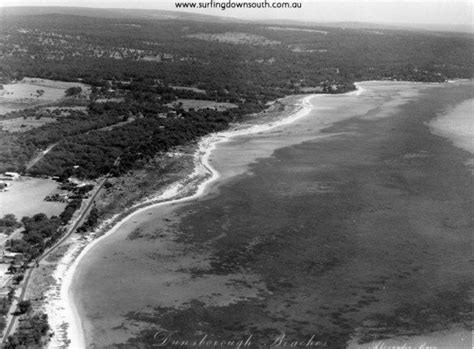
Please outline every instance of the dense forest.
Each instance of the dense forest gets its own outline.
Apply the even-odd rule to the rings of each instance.
[[[193,141],[208,133],[223,130],[246,114],[262,111],[268,102],[285,95],[309,92],[340,93],[353,89],[353,81],[385,79],[440,82],[449,79],[472,77],[474,65],[472,58],[472,37],[466,35],[395,30],[353,29],[314,27],[278,27],[252,23],[228,23],[173,19],[103,18],[62,14],[2,16],[0,27],[0,83],[4,84],[30,77],[83,83],[92,86],[84,111],[75,111],[64,117],[52,115],[57,121],[21,133],[0,130],[0,170],[27,171],[26,164],[36,153],[54,144],[54,148],[28,171],[31,175],[72,176],[94,178],[108,174],[119,175],[178,145]],[[200,100],[234,104],[236,108],[183,108],[179,102],[183,99]],[[2,115],[4,119],[39,114],[39,108]],[[67,89],[65,96],[73,100],[81,91],[81,87]]]

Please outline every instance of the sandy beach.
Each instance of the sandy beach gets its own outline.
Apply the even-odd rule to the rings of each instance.
[[[184,180],[173,184],[157,195],[148,198],[134,207],[125,215],[117,215],[100,227],[97,232],[106,232],[102,235],[94,234],[83,240],[76,238],[65,255],[54,275],[57,284],[47,297],[48,301],[45,307],[55,334],[50,344],[51,349],[68,344],[72,348],[86,348],[88,342],[84,337],[84,323],[78,310],[71,289],[81,264],[85,256],[90,253],[122,227],[134,221],[136,217],[156,208],[173,207],[201,198],[216,190],[216,184],[222,185],[227,179],[242,174],[252,160],[269,157],[276,147],[300,143],[306,140],[314,139],[314,130],[323,130],[335,123],[350,119],[357,113],[365,123],[390,117],[398,108],[414,99],[422,88],[429,88],[430,84],[422,85],[401,83],[396,91],[398,98],[388,99],[374,92],[377,88],[388,91],[394,86],[383,82],[358,83],[358,90],[344,95],[355,97],[363,95],[368,99],[373,98],[383,105],[384,109],[372,110],[370,106],[360,106],[351,113],[330,114],[331,118],[316,118],[316,128],[306,134],[302,132],[287,135],[283,143],[275,144],[246,156],[242,161],[237,156],[232,165],[230,160],[224,160],[219,154],[213,155],[217,147],[232,149],[233,139],[246,138],[251,143],[253,134],[262,137],[267,133],[273,137],[282,127],[297,123],[309,115],[313,116],[318,113],[317,103],[310,104],[311,99],[318,98],[314,95],[303,97],[300,102],[301,107],[295,112],[285,118],[258,125],[241,125],[232,130],[208,136],[202,139],[194,156],[194,172]],[[326,98],[321,110],[322,115],[327,108],[335,108],[342,95],[333,95]],[[325,186],[305,187],[304,192],[312,191],[321,192],[329,190]],[[352,135],[350,126],[344,132],[324,135],[319,137],[334,137],[338,135]],[[306,130],[305,123],[301,123],[300,130]],[[234,155],[226,151],[230,159]],[[299,189],[292,186],[292,192]],[[225,161],[227,168],[221,166]],[[253,282],[259,285],[258,279]]]
[[[241,126],[237,129],[223,132],[205,137],[200,142],[194,157],[195,167],[194,172],[183,181],[175,183],[156,196],[146,199],[138,205],[141,208],[132,207],[132,212],[117,222],[117,216],[112,218],[96,230],[100,231],[113,224],[113,228],[109,230],[98,238],[91,237],[85,240],[75,239],[60,263],[53,276],[58,282],[49,293],[47,297],[49,301],[45,307],[50,319],[51,326],[55,332],[55,336],[50,343],[50,348],[55,348],[66,343],[72,348],[82,348],[86,347],[81,319],[71,296],[70,289],[74,274],[83,257],[100,241],[113,234],[123,223],[139,213],[152,207],[157,207],[179,203],[192,200],[205,194],[208,187],[220,177],[219,173],[209,164],[209,158],[212,152],[219,143],[227,142],[233,137],[245,134],[264,132],[283,125],[289,124],[307,115],[312,107],[308,101],[315,96],[311,95],[301,98],[299,110],[285,118],[263,125]],[[351,94],[357,94],[361,91],[355,91]]]

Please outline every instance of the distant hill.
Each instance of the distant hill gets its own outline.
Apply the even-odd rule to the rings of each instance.
[[[19,6],[17,7],[8,7],[0,8],[0,16],[22,16],[54,14],[59,14],[106,18],[127,19],[135,19],[188,20],[223,23],[236,22],[245,22],[242,20],[232,18],[190,13],[188,12],[145,9],[128,9],[106,8],[69,7],[49,6],[39,7]]]
[[[343,28],[349,29],[396,30],[428,31],[461,33],[470,34],[474,34],[474,26],[458,25],[454,24],[450,25],[446,24],[413,24],[395,23],[391,24],[381,23],[357,22],[316,22],[292,20],[264,20],[260,21],[256,20],[255,22],[276,25],[283,25],[302,26],[313,27],[313,26]]]
[[[409,24],[395,23],[391,24],[381,23],[357,22],[318,22],[280,19],[268,20],[249,20],[230,17],[223,17],[212,15],[207,15],[188,12],[151,9],[128,9],[106,8],[69,7],[51,6],[37,7],[31,6],[19,7],[8,7],[0,8],[0,16],[62,14],[105,18],[128,19],[191,20],[196,21],[220,23],[243,23],[247,22],[268,24],[275,25],[284,25],[318,27],[333,27],[351,29],[372,29],[395,30],[433,31],[438,32],[449,32],[474,34],[474,26],[438,24]]]

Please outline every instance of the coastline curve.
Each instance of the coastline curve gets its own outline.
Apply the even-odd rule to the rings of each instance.
[[[75,271],[83,258],[97,243],[111,235],[125,222],[130,219],[136,214],[148,209],[176,203],[191,201],[205,194],[208,186],[220,178],[219,172],[213,168],[209,162],[210,156],[218,144],[226,142],[234,137],[268,131],[274,128],[290,124],[308,115],[313,108],[309,101],[319,94],[313,94],[301,98],[298,109],[287,117],[261,125],[243,125],[231,130],[224,131],[206,136],[202,138],[194,155],[194,168],[193,173],[183,180],[174,183],[168,186],[158,197],[146,199],[138,204],[131,207],[123,217],[116,215],[105,223],[106,233],[98,237],[89,239],[81,244],[74,244],[66,253],[53,276],[60,282],[59,289],[59,297],[55,300],[61,304],[55,306],[50,303],[46,312],[55,314],[59,311],[63,313],[59,322],[54,327],[62,332],[61,338],[53,338],[48,347],[55,348],[59,345],[75,348],[86,348],[82,323],[71,293],[71,286]],[[355,83],[357,90],[346,93],[346,95],[359,95],[364,91]],[[96,230],[104,230],[103,225]]]

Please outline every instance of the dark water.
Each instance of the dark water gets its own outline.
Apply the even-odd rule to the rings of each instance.
[[[151,347],[157,340],[156,331],[169,331],[175,339],[196,340],[206,335],[214,340],[244,340],[250,336],[253,347],[268,347],[275,342],[303,347],[309,343],[314,347],[342,348],[352,339],[363,342],[398,336],[423,334],[448,329],[453,325],[470,329],[472,288],[472,218],[474,191],[473,176],[465,164],[472,155],[451,145],[449,140],[431,134],[427,124],[438,114],[474,95],[472,85],[423,88],[417,85],[399,85],[367,84],[366,97],[325,101],[332,109],[318,113],[345,119],[319,133],[316,119],[307,119],[272,134],[238,139],[222,147],[214,156],[216,167],[233,174],[212,194],[176,208],[145,213],[122,229],[116,236],[94,249],[76,278],[79,310],[87,317],[88,341],[99,347]],[[279,148],[271,154],[246,166],[257,138],[260,147]]]

